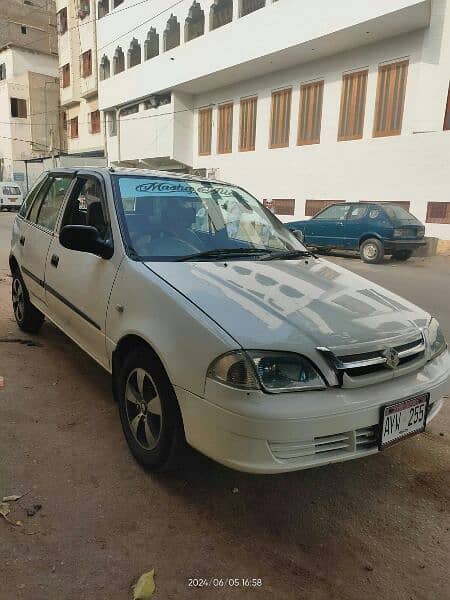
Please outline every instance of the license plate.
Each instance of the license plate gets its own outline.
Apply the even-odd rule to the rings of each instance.
[[[379,449],[382,450],[406,438],[424,431],[426,426],[427,411],[429,399],[429,394],[424,395],[386,406],[382,409],[381,422],[381,431],[379,443]]]

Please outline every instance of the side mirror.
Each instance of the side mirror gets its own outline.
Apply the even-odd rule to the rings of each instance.
[[[59,240],[62,246],[68,249],[77,251],[90,253],[101,257],[105,259],[111,258],[113,254],[113,249],[112,244],[101,239],[98,231],[95,227],[80,225],[67,225],[62,228],[59,236]]]
[[[304,243],[304,233],[300,230],[291,230],[291,231],[296,238],[301,242]]]

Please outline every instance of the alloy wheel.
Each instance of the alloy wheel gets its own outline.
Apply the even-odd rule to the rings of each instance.
[[[12,300],[14,313],[17,320],[20,324],[23,320],[24,316],[25,306],[24,293],[21,281],[17,277],[13,279],[12,290]]]
[[[125,395],[126,415],[130,429],[135,439],[141,447],[147,450],[152,450],[157,446],[161,436],[163,418],[162,414],[161,401],[159,393],[155,383],[150,374],[144,368],[135,368],[128,376],[125,389]]]

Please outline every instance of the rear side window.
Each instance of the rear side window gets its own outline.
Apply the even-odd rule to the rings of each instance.
[[[34,200],[47,176],[46,172],[40,176],[36,182],[30,190],[26,196],[19,212],[19,214],[21,217],[25,218],[27,214],[29,209],[33,203]]]

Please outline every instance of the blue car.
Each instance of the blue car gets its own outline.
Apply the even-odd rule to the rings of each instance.
[[[386,254],[390,254],[395,259],[401,261],[408,260],[416,249],[427,244],[424,238],[425,226],[410,213],[397,204],[359,203],[344,203],[330,205],[309,220],[288,223],[287,227],[294,232],[306,245],[322,250],[341,249],[358,251],[363,261],[376,264],[382,262]]]

